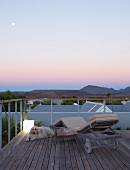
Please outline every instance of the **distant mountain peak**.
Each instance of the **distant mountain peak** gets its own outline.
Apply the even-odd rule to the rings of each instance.
[[[109,93],[111,94],[115,94],[119,92],[118,91],[112,88],[103,87],[92,85],[88,85],[83,88],[79,90],[81,91],[88,92],[90,94],[96,94],[105,95]]]

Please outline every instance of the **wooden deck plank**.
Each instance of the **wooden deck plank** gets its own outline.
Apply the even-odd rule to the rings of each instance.
[[[116,150],[116,156],[117,154],[118,158],[121,158],[119,159],[123,162],[124,166],[125,166],[129,169],[130,169],[130,165],[129,160],[124,159],[127,158],[124,156],[126,155],[122,153],[124,152],[118,152],[120,151]],[[129,159],[130,159],[130,158],[129,157]]]
[[[116,154],[116,150],[115,149],[112,153],[111,150],[107,149],[107,150],[111,155],[113,158],[113,160],[114,158],[117,163],[118,163],[122,170],[128,170],[128,169],[122,162]]]
[[[66,169],[65,158],[65,146],[64,137],[60,142],[60,169],[61,169],[65,170]]]
[[[5,166],[10,166],[11,163],[12,165],[14,161],[13,160],[16,155],[17,158],[16,159],[18,160],[18,157],[21,152],[22,147],[24,150],[25,144],[27,146],[24,142],[26,136],[21,140],[20,138],[21,144],[20,148],[19,145],[18,145],[14,147],[13,148],[12,152],[7,156],[6,154],[6,159],[3,159],[5,160],[1,163],[0,168],[0,169],[4,169],[7,167]],[[9,147],[9,152],[7,150],[7,154],[10,152],[10,148]],[[9,170],[9,167],[8,168]]]
[[[70,159],[70,153],[69,149],[68,140],[66,138],[65,145],[65,159],[66,169],[70,169],[69,170],[71,169],[72,170],[71,161],[70,162],[71,157]]]
[[[58,141],[56,141],[56,147],[54,161],[55,159],[54,170],[59,170],[60,166],[60,142]]]
[[[73,146],[72,142],[74,141],[70,140],[69,139],[68,144],[70,153],[70,157],[72,168],[73,170],[77,170],[78,169],[78,165],[77,164],[75,155],[73,151]]]
[[[19,132],[21,133],[17,134],[17,136],[10,141],[6,146],[5,145],[3,149],[2,147],[2,150],[0,152],[0,164],[4,161],[9,154],[17,147],[22,140],[25,140],[22,138],[25,138],[26,134],[25,132]]]
[[[91,154],[87,154],[84,148],[84,141],[81,137],[80,139],[80,143],[83,149],[85,155],[90,167],[90,169],[95,170],[97,170],[97,168],[91,156]]]
[[[33,147],[30,147],[28,153],[28,158],[27,158],[25,163],[24,166],[25,167],[21,167],[21,164],[20,166],[21,170],[23,168],[23,170],[29,169],[33,160],[33,158],[34,158],[37,151],[39,145],[41,141],[42,140],[34,140],[36,141],[31,141],[29,142],[34,144]]]
[[[77,148],[79,151],[83,164],[85,169],[90,170],[90,167],[88,161],[86,161],[86,157],[84,153],[84,148],[81,146],[80,141],[77,137],[76,144],[77,144]]]
[[[107,157],[101,149],[102,148],[96,148],[94,152],[98,151],[97,152],[97,154],[99,154],[101,158],[101,160],[102,158],[104,163],[102,163],[102,165],[105,164],[104,166],[107,166],[103,168],[106,169],[107,169],[111,170],[113,168],[110,164],[110,162],[107,158]],[[106,168],[106,167],[107,167],[108,168]]]
[[[50,137],[48,140],[47,138],[48,145],[46,150],[46,154],[43,161],[42,166],[41,170],[42,169],[43,170],[47,170],[48,168],[48,167],[50,156],[52,143],[52,139]]]
[[[116,161],[113,156],[111,156],[110,152],[107,152],[107,148],[104,148],[103,150],[105,154],[106,156],[107,154],[107,157],[112,165],[113,165],[114,169],[122,170],[121,169],[121,168]],[[112,153],[114,150],[115,149],[110,149],[110,148],[108,149],[111,150]]]
[[[36,165],[36,169],[41,169],[42,167],[43,162],[44,164],[44,159],[46,155],[46,152],[48,144],[48,139],[44,139],[43,145],[40,156],[39,157]]]
[[[123,170],[129,170],[130,168],[130,151],[125,148],[121,144],[117,150],[115,150],[108,148],[99,148],[93,149],[92,153],[88,154],[86,152],[84,148],[84,142],[82,138],[65,139],[61,137],[57,140],[54,136],[53,138],[41,139],[27,142],[25,141],[26,135],[23,135],[25,136],[20,139],[20,136],[17,136],[20,140],[21,141],[16,141],[15,146],[13,149],[9,149],[11,148],[9,147],[13,145],[8,146],[9,150],[9,152],[4,147],[4,151],[7,151],[8,155],[2,151],[1,153],[6,156],[0,164],[0,170],[20,170],[18,169],[25,170],[36,170],[34,169],[41,170],[39,169],[48,170],[102,170],[116,170],[114,169]]]
[[[109,168],[105,162],[102,156],[100,151],[98,149],[94,149],[93,151],[96,157],[96,158],[100,163],[103,169],[108,170],[109,170]]]
[[[123,148],[120,148],[116,151],[120,152],[120,153],[125,160],[130,164],[130,160],[128,155],[126,154],[125,153]]]
[[[49,162],[48,165],[48,170],[53,170],[55,162],[55,154],[56,146],[56,142],[55,138],[52,138],[52,145],[51,149]]]
[[[94,151],[91,153],[91,157],[94,162],[96,166],[97,170],[103,170],[103,169],[102,165],[101,165],[99,160],[97,158]]]
[[[43,147],[44,139],[40,139],[39,142],[39,144],[34,157],[30,166],[29,169],[30,170],[34,169],[35,170],[37,162],[41,153],[42,147]]]
[[[15,163],[13,165],[13,169],[18,169],[18,168],[22,169],[27,161],[31,151],[32,151],[35,145],[36,141],[30,142],[26,142],[25,140],[26,146],[25,144],[24,148],[21,148],[21,152],[17,155],[15,155],[14,159]]]
[[[74,139],[76,140],[71,144],[73,144],[73,148],[75,155],[78,167],[80,170],[84,170],[84,165],[83,165],[81,157],[79,152],[77,148],[76,141],[78,139]]]

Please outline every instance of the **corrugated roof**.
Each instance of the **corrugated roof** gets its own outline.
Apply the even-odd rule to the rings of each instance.
[[[102,105],[98,105],[98,104],[89,112],[96,112],[101,106]]]
[[[31,112],[51,112],[51,105],[37,105],[36,107],[31,110]]]
[[[121,110],[121,112],[130,112],[130,101],[129,101],[125,104],[124,104]]]
[[[99,108],[103,106],[103,104],[99,103],[91,102],[88,102],[84,103],[85,104],[79,106],[79,111],[82,112],[96,112]],[[52,111],[55,112],[77,112],[78,110],[78,105],[53,105],[52,107]],[[116,112],[127,111],[129,109],[130,112],[130,101],[129,104],[126,105],[123,109],[122,111],[122,109],[123,105],[107,105],[108,108],[112,111]],[[51,105],[40,105],[36,106],[33,110],[32,108],[31,112],[51,112]]]
[[[107,107],[111,110],[115,112],[121,112],[123,105],[107,105]]]
[[[74,105],[53,105],[52,107],[52,111],[55,112],[77,112],[78,110],[78,106]],[[51,105],[40,105],[36,106],[33,110],[32,108],[31,112],[51,112]]]
[[[96,104],[95,103],[91,103],[87,102],[83,104],[80,109],[81,112],[87,112],[93,108]]]

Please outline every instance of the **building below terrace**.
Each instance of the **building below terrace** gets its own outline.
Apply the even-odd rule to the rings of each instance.
[[[130,128],[130,123],[129,125],[130,119],[130,101],[124,102],[120,105],[104,105],[104,103],[102,103],[86,101],[83,105],[79,105],[76,103],[75,103],[72,105],[42,105],[40,104],[38,105],[30,111],[28,113],[28,119],[33,120],[36,122],[41,122],[41,125],[45,126],[49,126],[54,123],[54,122],[60,118],[65,117],[75,117],[79,116],[84,118],[86,121],[90,118],[89,117],[95,114],[103,114],[104,112],[109,114],[110,113],[117,113],[119,117],[119,122],[116,126],[116,127],[120,127],[123,129],[125,129]]]
[[[75,103],[76,104],[70,105],[53,105],[51,108],[51,105],[38,105],[29,112],[52,112],[50,111],[55,112],[78,112],[76,111],[81,112],[104,112],[104,105],[103,103],[99,103],[86,101],[83,105],[79,105]],[[105,108],[105,112],[112,112],[112,111],[106,104]]]
[[[114,112],[130,112],[130,101],[126,101],[128,102],[123,102],[123,104],[121,105],[107,105],[108,108]]]

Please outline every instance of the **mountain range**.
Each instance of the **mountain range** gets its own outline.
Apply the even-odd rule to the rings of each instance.
[[[130,86],[125,88],[125,89],[116,90],[113,88],[101,87],[99,86],[90,85],[86,86],[79,90],[81,91],[88,92],[90,94],[105,95],[109,93],[110,94],[126,94],[130,93]]]
[[[52,98],[69,97],[97,97],[101,96],[100,97],[108,95],[110,95],[114,97],[130,97],[130,86],[123,89],[117,90],[113,89],[115,88],[100,87],[100,86],[89,85],[84,87],[79,90],[34,90],[26,92],[18,92],[20,91],[14,92],[14,93],[19,96],[25,96],[27,98]]]

